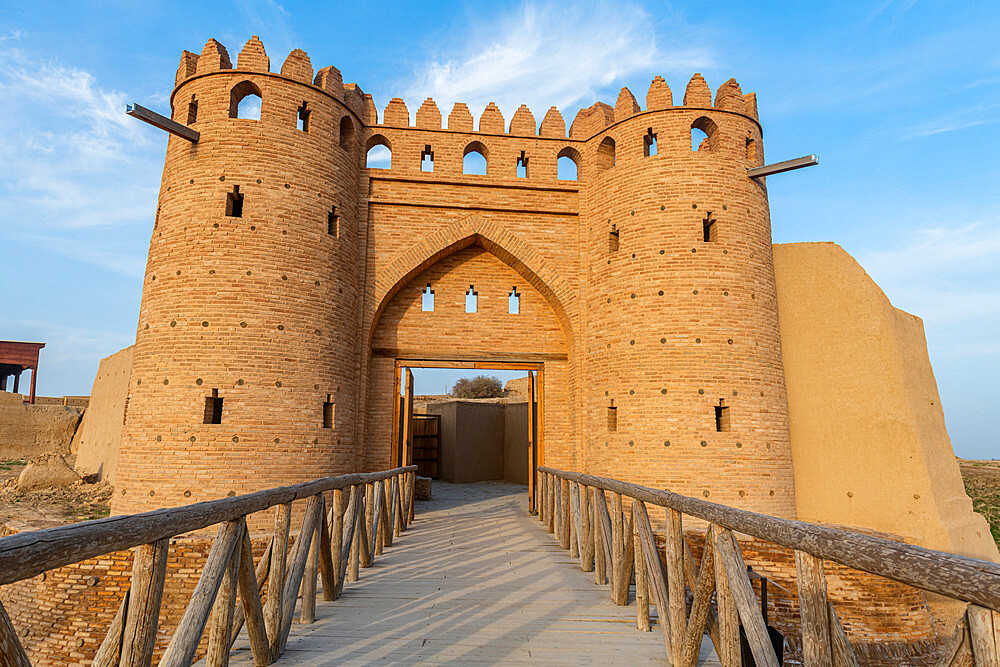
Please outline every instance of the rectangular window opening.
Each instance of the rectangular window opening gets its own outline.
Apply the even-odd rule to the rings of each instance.
[[[304,101],[297,111],[297,129],[303,132],[309,132],[309,117],[312,112],[308,109],[307,102]]]
[[[187,119],[187,124],[190,125],[197,122],[198,103],[194,94],[192,97],[190,103],[189,101]]]
[[[516,171],[516,176],[519,178],[528,178],[528,159],[525,154],[525,151],[521,151],[521,155],[517,158]]]
[[[613,432],[617,431],[617,407],[613,405],[613,399],[611,404],[607,409],[607,428],[609,432]]]
[[[434,293],[429,282],[421,295],[421,308],[423,312],[434,312]]]
[[[715,242],[717,239],[717,229],[716,220],[710,218],[711,214],[710,211],[703,221],[703,242]]]
[[[616,252],[619,250],[620,242],[620,235],[619,231],[616,226],[617,225],[612,225],[609,235],[608,239],[609,243],[609,252]]]
[[[332,395],[328,393],[327,399],[323,404],[323,428],[334,429],[335,417],[335,404],[332,400]]]
[[[508,310],[509,314],[520,314],[520,295],[517,290],[515,285],[508,297]]]
[[[470,287],[466,294],[465,305],[465,313],[476,313],[478,305],[478,294],[475,290],[474,285],[470,285]]]
[[[719,399],[719,405],[714,407],[715,414],[716,432],[723,432],[731,430],[730,425],[729,407],[725,406],[723,399]]]
[[[223,398],[219,397],[219,393],[218,389],[212,389],[211,395],[205,398],[204,424],[221,424],[222,420]]]
[[[336,208],[334,205],[328,214],[328,234],[338,238],[340,237],[340,222],[339,217],[336,212]]]
[[[420,168],[422,172],[434,172],[434,156],[430,145],[425,145],[423,152],[421,154]]]
[[[244,196],[240,193],[238,185],[235,185],[232,192],[227,193],[226,208],[226,216],[232,217],[241,218],[243,213]]]

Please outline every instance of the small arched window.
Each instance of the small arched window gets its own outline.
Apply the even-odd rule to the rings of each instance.
[[[579,177],[580,154],[577,150],[571,147],[565,147],[557,154],[557,178],[560,180],[566,180],[577,181]]]
[[[691,151],[709,151],[714,150],[715,146],[717,127],[716,123],[710,119],[704,116],[697,119],[692,123],[691,130]]]
[[[246,80],[237,84],[231,89],[230,108],[229,117],[234,118],[260,120],[262,103],[262,95],[258,86],[251,81]]]
[[[751,138],[747,138],[745,147],[746,149],[746,158],[748,162],[755,163],[756,161],[756,144],[755,140]]]
[[[369,139],[367,148],[366,167],[370,168],[385,169],[390,169],[392,160],[391,146],[387,138],[382,135],[374,135]]]
[[[463,162],[463,174],[478,175],[486,175],[488,162],[488,152],[485,146],[481,142],[475,141],[465,147]]]
[[[346,151],[351,151],[354,143],[354,125],[349,115],[341,118],[339,128],[339,143],[341,148]]]
[[[616,162],[616,147],[614,139],[610,137],[605,137],[602,141],[598,148],[596,164],[598,171],[602,171],[614,167]]]
[[[192,94],[191,99],[188,106],[187,123],[189,126],[197,122],[198,103],[195,94]]]

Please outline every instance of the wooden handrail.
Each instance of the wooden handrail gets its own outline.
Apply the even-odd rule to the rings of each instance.
[[[539,466],[538,471],[562,479],[628,496],[634,499],[675,510],[737,532],[873,574],[952,598],[1000,611],[1000,564],[829,527],[756,513],[623,481]]]
[[[707,632],[723,665],[738,665],[742,648],[749,648],[756,665],[779,667],[779,653],[765,617],[754,590],[734,531],[791,549],[794,554],[804,664],[858,667],[857,657],[833,605],[828,601],[824,559],[970,603],[953,637],[947,641],[941,667],[1000,665],[1000,611],[1000,565],[837,529],[750,512],[636,484],[540,466],[534,498],[539,520],[571,557],[579,552],[581,570],[595,572],[595,583],[608,586],[613,604],[629,605],[628,581],[635,572],[636,628],[650,631],[649,605],[654,603],[667,657],[678,667],[695,667],[703,637]],[[683,527],[684,513],[707,522],[700,564],[692,556]],[[656,544],[646,503],[666,508],[665,545]],[[622,498],[631,498],[631,525]],[[688,610],[688,590],[693,601]]]
[[[0,539],[0,586],[35,576],[49,570],[105,554],[146,544],[235,519],[279,505],[327,491],[384,480],[404,472],[416,471],[416,465],[371,473],[358,473],[322,478],[311,481],[228,498],[202,502],[180,507],[161,509],[143,513],[110,517],[42,530],[20,533]]]

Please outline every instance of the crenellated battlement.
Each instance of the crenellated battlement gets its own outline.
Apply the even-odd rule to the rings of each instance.
[[[215,39],[209,39],[199,54],[183,51],[175,79],[176,87],[193,77],[226,70],[274,75],[319,88],[353,109],[367,126],[445,130],[464,133],[505,134],[525,137],[566,138],[566,123],[557,107],[550,107],[539,126],[531,110],[523,103],[507,122],[500,108],[493,101],[487,105],[476,123],[466,103],[456,102],[446,120],[435,100],[428,98],[422,102],[413,119],[403,98],[393,97],[380,115],[370,95],[366,94],[355,84],[344,84],[339,70],[329,65],[314,72],[308,53],[296,48],[284,59],[279,74],[271,71],[270,60],[259,37],[253,35],[239,52],[234,69],[227,48]],[[723,111],[743,115],[758,121],[755,93],[743,94],[735,79],[729,79],[717,88],[713,102],[711,89],[701,74],[696,72],[687,84],[681,105],[674,105],[672,91],[662,76],[656,76],[651,82],[646,97],[646,109],[642,108],[630,88],[622,87],[613,107],[600,101],[579,110],[569,127],[568,138],[580,140],[589,139],[612,125],[646,112],[685,108]]]

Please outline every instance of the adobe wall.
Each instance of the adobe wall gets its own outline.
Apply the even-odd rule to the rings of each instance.
[[[32,405],[25,403],[22,395],[4,391],[0,393],[0,459],[9,459],[32,458],[45,453],[69,453],[73,437],[85,409],[78,407],[71,407],[61,404]]]
[[[916,545],[996,561],[999,555],[984,518],[972,511],[945,426],[943,411],[927,352],[921,320],[892,306],[886,296],[851,256],[834,243],[801,243],[774,245],[780,327],[786,379],[798,518],[806,521],[857,526],[898,534]]]
[[[528,402],[511,402],[504,402],[504,437],[503,450],[504,454],[503,479],[517,484],[528,484],[529,463],[528,458]]]
[[[78,453],[74,468],[82,475],[96,474],[98,479],[114,483],[133,356],[133,347],[131,346],[101,360],[93,385],[89,404],[72,440],[72,450]]]

